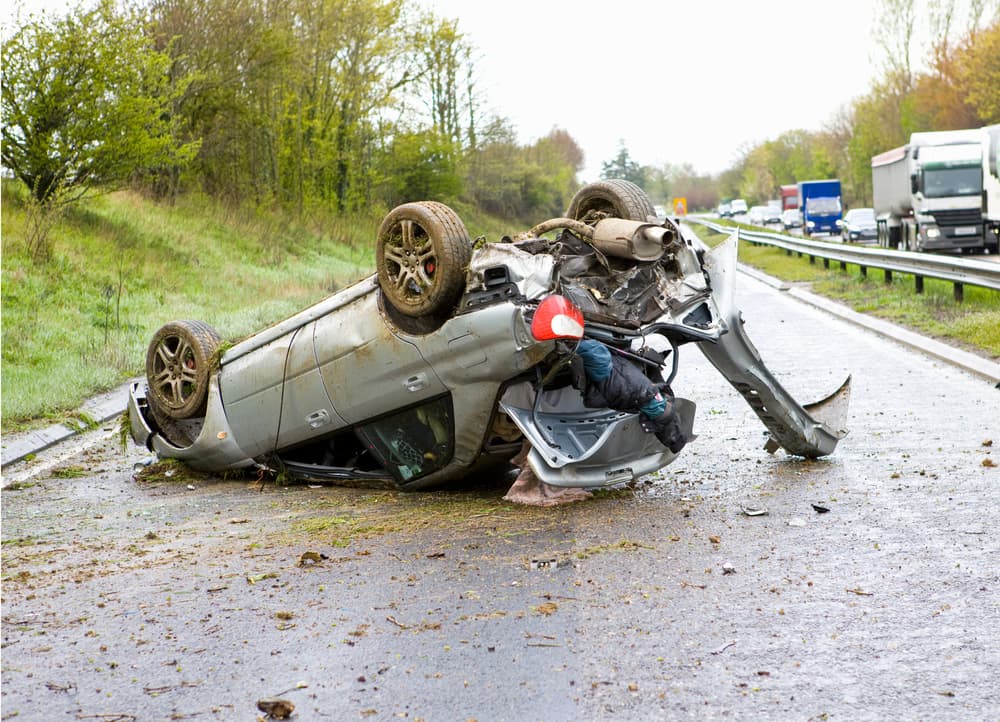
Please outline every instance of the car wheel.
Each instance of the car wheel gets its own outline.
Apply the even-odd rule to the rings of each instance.
[[[620,179],[614,179],[587,184],[574,195],[567,212],[569,218],[593,224],[607,216],[636,221],[646,221],[651,216],[656,216],[652,202],[647,194],[638,186],[632,182]]]
[[[203,415],[206,404],[212,362],[220,343],[220,337],[210,326],[198,321],[174,321],[163,326],[154,335],[147,350],[146,369],[149,402],[161,415],[173,420],[179,420]]]
[[[378,231],[376,257],[378,281],[385,298],[397,310],[406,316],[415,317],[440,314],[449,310],[455,305],[464,288],[466,270],[471,258],[471,242],[464,225],[456,213],[446,205],[430,201],[403,204],[395,208],[385,217]]]

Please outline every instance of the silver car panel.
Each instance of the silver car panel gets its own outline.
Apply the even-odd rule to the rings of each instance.
[[[209,384],[206,414],[203,420],[188,423],[198,427],[195,439],[190,445],[182,447],[173,445],[159,433],[152,433],[147,440],[153,451],[163,458],[174,458],[187,462],[193,469],[213,471],[240,468],[253,465],[254,461],[240,447],[230,429],[218,387],[217,376],[213,376]],[[139,413],[144,402],[144,389],[141,384],[135,384],[130,395],[129,414]]]
[[[698,342],[699,347],[706,357],[745,399],[770,432],[771,439],[766,446],[770,452],[779,446],[792,454],[814,458],[832,453],[839,440],[847,434],[845,423],[850,392],[850,376],[833,394],[811,405],[802,406],[792,397],[769,371],[744,330],[741,313],[735,305],[732,290],[738,235],[738,230],[706,256],[705,265],[715,291],[714,296],[728,331],[715,342]]]
[[[545,390],[537,400],[533,385],[520,382],[507,389],[500,404],[532,445],[528,460],[537,476],[543,481],[554,486],[575,487],[596,487],[617,485],[667,466],[677,457],[653,435],[643,430],[639,414],[603,409],[585,408],[581,393],[572,387]],[[681,427],[687,438],[694,438],[693,425],[696,408],[694,403],[686,399],[675,398],[675,408],[681,419]]]
[[[391,328],[378,308],[378,294],[373,291],[355,299],[348,305],[319,319],[316,323],[314,342],[316,359],[328,394],[337,413],[349,424],[360,423],[366,419],[414,404],[420,400],[445,393],[445,387],[414,343]]]

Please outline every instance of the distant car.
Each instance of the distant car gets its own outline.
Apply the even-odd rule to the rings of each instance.
[[[849,382],[822,402],[801,407],[768,370],[746,334],[732,291],[739,233],[712,249],[669,219],[657,224],[652,203],[639,187],[618,179],[583,186],[562,216],[542,222],[526,232],[475,246],[461,219],[450,207],[431,201],[405,203],[389,212],[376,233],[376,273],[230,347],[204,322],[183,319],[166,324],[152,336],[146,355],[146,378],[132,385],[127,408],[132,439],[161,457],[179,459],[202,471],[249,468],[317,482],[391,481],[402,490],[426,489],[459,479],[475,480],[490,468],[506,474],[527,440],[531,449],[527,461],[542,482],[569,488],[619,485],[668,465],[678,455],[645,430],[637,410],[615,411],[582,394],[577,383],[577,342],[584,337],[600,341],[618,356],[631,359],[665,395],[677,372],[679,346],[693,342],[745,399],[771,433],[767,447],[814,459],[832,452],[844,433]],[[692,441],[695,403],[678,397],[672,401],[686,438]],[[730,442],[721,440],[715,453],[726,464]]]
[[[732,214],[731,208],[731,204],[727,202],[723,202],[718,205],[717,210],[719,217],[724,218],[730,217]]]
[[[762,225],[781,225],[782,221],[781,217],[782,213],[780,207],[770,205],[764,208]]]
[[[764,206],[755,205],[750,208],[747,214],[747,221],[753,225],[764,226],[764,219],[768,209]]]
[[[782,226],[784,230],[789,230],[802,227],[802,213],[797,209],[786,209],[781,213],[780,220]]]
[[[658,219],[665,220],[667,217],[667,212],[666,208],[662,205],[654,205],[654,213]]]
[[[875,213],[872,208],[856,208],[847,211],[843,219],[837,222],[841,230],[841,237],[844,242],[873,242],[877,240],[877,226]]]
[[[746,201],[742,199],[734,199],[730,205],[730,214],[733,216],[746,214],[748,211],[748,207]]]

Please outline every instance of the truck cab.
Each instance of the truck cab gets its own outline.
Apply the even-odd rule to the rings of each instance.
[[[871,159],[873,202],[877,217],[879,245],[908,251],[929,252],[947,251],[978,252],[992,246],[992,242],[984,232],[983,138],[981,130],[955,130],[912,133],[908,144],[879,154]]]
[[[803,219],[803,233],[808,236],[815,233],[840,234],[840,229],[838,223],[841,219],[843,210],[841,194],[841,184],[838,178],[824,180],[803,181],[798,184],[798,196]]]

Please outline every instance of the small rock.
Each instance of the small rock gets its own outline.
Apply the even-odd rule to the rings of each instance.
[[[724,575],[729,574],[736,574],[736,567],[731,563],[727,562],[722,564],[722,570]]]

